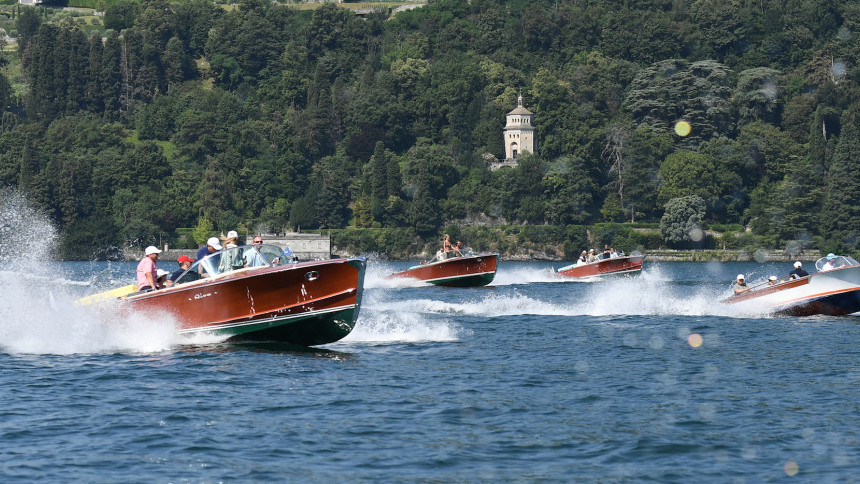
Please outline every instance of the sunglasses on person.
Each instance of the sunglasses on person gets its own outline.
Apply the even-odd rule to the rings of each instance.
[[[263,243],[262,239],[254,239],[253,242],[253,244],[261,244]]]

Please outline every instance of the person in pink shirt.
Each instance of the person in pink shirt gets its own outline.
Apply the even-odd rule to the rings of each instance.
[[[160,288],[157,281],[157,271],[156,262],[161,251],[154,246],[150,246],[145,249],[145,257],[142,259],[137,267],[137,283],[138,291],[145,291],[156,290]]]

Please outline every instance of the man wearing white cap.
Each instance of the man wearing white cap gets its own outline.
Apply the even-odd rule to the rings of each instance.
[[[199,261],[210,254],[223,249],[220,243],[219,239],[216,237],[210,237],[205,245],[199,249],[196,259]]]
[[[156,262],[161,251],[154,246],[148,246],[145,250],[145,255],[142,259],[137,267],[137,285],[138,291],[147,291],[159,289]]]
[[[794,269],[789,273],[790,279],[798,279],[802,277],[805,277],[809,275],[802,267],[802,263],[799,261],[794,262]]]
[[[745,278],[743,274],[738,274],[736,281],[732,288],[735,294],[739,294],[750,289],[745,285]]]

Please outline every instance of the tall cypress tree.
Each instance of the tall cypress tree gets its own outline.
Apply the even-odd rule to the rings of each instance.
[[[838,249],[857,249],[860,236],[860,131],[856,125],[860,120],[857,111],[852,110],[844,113],[841,119],[842,129],[835,149],[831,166],[828,190],[822,212],[822,230],[826,239],[833,241]]]
[[[91,112],[100,113],[104,111],[104,103],[102,85],[104,49],[104,45],[100,35],[94,34],[90,39],[89,45],[87,82],[85,100],[87,109]]]
[[[105,116],[109,119],[118,119],[120,113],[123,84],[123,64],[122,45],[118,34],[114,31],[108,37],[104,45],[102,67],[101,84],[102,100],[104,107]]]
[[[66,56],[68,64],[67,100],[66,107],[67,112],[74,113],[86,106],[87,94],[87,90],[89,82],[89,65],[88,58],[90,47],[84,34],[75,26],[69,33],[69,50]]]
[[[812,236],[818,233],[824,191],[823,187],[828,163],[827,134],[823,127],[830,108],[819,108],[810,127],[807,154],[786,167],[784,198],[785,215],[779,234],[782,240],[803,240],[810,241]]]
[[[58,112],[65,109],[69,91],[68,91],[70,76],[70,57],[74,56],[71,36],[71,32],[68,25],[65,25],[60,28],[56,39],[56,43],[52,46],[55,54],[54,69],[52,74],[54,77],[54,90],[53,94],[54,104]]]

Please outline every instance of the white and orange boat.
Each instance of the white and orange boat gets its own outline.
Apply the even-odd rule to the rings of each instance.
[[[560,268],[555,271],[557,275],[569,278],[587,278],[598,277],[613,274],[622,274],[642,271],[644,256],[638,255],[632,255],[630,256],[622,255],[617,257],[604,258],[588,263],[576,263]]]
[[[492,282],[496,274],[498,254],[491,253],[469,254],[462,255],[454,250],[454,256],[446,257],[438,255],[431,261],[410,267],[406,270],[389,275],[388,278],[412,278],[435,285],[454,287],[475,287],[487,285]]]
[[[337,259],[296,263],[278,247],[266,244],[231,248],[216,252],[196,262],[169,287],[149,292],[134,292],[121,288],[81,299],[78,303],[85,305],[108,299],[116,299],[123,291],[127,294],[120,298],[121,310],[169,313],[177,322],[178,333],[188,335],[203,333],[227,336],[231,339],[244,339],[285,342],[305,346],[321,345],[338,341],[351,332],[357,320],[362,297],[366,263],[363,258]]]
[[[768,314],[802,316],[821,314],[826,315],[845,315],[860,311],[860,263],[850,257],[830,254],[816,262],[817,272],[801,278],[781,280],[774,283],[767,282],[753,286],[749,290],[730,296],[721,302],[748,306],[750,310],[767,312]]]

